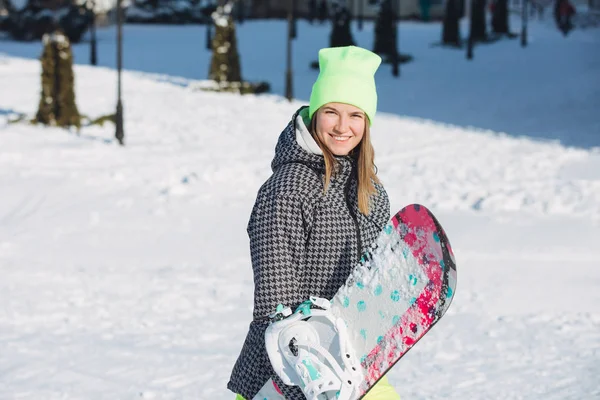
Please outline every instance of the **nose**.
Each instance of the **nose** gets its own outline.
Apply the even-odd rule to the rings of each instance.
[[[336,126],[336,130],[337,132],[342,134],[348,132],[349,128],[349,117],[343,114],[342,113],[339,117],[338,122]]]

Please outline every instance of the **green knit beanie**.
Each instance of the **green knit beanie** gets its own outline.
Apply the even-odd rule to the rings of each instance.
[[[312,89],[309,106],[310,119],[319,108],[328,103],[335,102],[349,104],[359,108],[365,112],[371,125],[375,116],[377,107],[377,96],[374,75],[381,62],[381,57],[371,51],[355,46],[348,46],[344,47],[324,48],[319,51],[319,64],[320,70],[319,75]]]

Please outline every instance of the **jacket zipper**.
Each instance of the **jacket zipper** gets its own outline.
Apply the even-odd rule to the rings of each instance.
[[[349,177],[346,183],[344,191],[345,200],[349,211],[354,223],[356,232],[357,240],[357,254],[356,263],[361,259],[362,243],[359,227],[357,215],[350,202],[349,195],[350,190],[350,186],[352,182],[352,178],[354,174],[354,166],[352,166],[351,172]]]

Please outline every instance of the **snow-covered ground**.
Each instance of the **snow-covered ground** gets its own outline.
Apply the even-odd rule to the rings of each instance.
[[[258,188],[268,176],[276,138],[296,108],[306,100],[316,72],[307,67],[319,47],[327,44],[327,28],[302,25],[295,46],[296,102],[290,103],[276,95],[244,97],[196,91],[192,80],[205,78],[209,54],[203,47],[204,28],[126,26],[125,67],[135,70],[124,73],[124,92],[126,148],[115,144],[113,126],[83,128],[79,135],[58,129],[6,123],[18,113],[34,114],[39,100],[40,45],[0,41],[0,399],[189,399],[226,400],[234,397],[225,387],[251,318],[252,278],[245,226]],[[591,399],[600,397],[600,248],[600,74],[600,30],[577,31],[565,39],[548,23],[532,23],[530,46],[522,50],[516,40],[477,47],[474,62],[466,62],[464,53],[428,46],[440,36],[436,25],[404,24],[402,29],[403,49],[417,58],[412,64],[402,66],[402,79],[393,79],[385,65],[378,74],[381,110],[373,130],[377,164],[395,210],[413,201],[425,204],[437,214],[453,245],[459,269],[458,291],[449,313],[389,374],[403,399]],[[282,22],[255,22],[242,25],[240,39],[244,75],[250,80],[270,79],[276,93],[282,93],[284,30]],[[76,66],[77,101],[81,112],[92,117],[113,112],[115,105],[114,30],[100,31],[100,61],[105,67]],[[358,43],[370,48],[372,25],[356,33]],[[86,63],[88,47],[84,43],[75,47],[76,62]],[[250,45],[269,37],[268,45]]]
[[[522,49],[519,39],[507,40],[491,45],[476,46],[473,61],[466,61],[466,52],[430,46],[440,41],[441,29],[438,24],[400,23],[400,50],[415,57],[415,62],[401,66],[401,79],[391,79],[391,65],[383,65],[377,73],[381,111],[458,125],[504,132],[512,136],[525,136],[558,141],[570,146],[600,146],[600,120],[597,116],[600,99],[600,59],[598,55],[598,29],[572,32],[566,39],[560,34],[548,12],[545,21],[529,21],[528,47]],[[206,28],[200,25],[171,26],[127,25],[124,29],[123,68],[161,75],[166,79],[184,84],[178,77],[196,80],[207,79],[211,53],[205,46]],[[237,26],[242,75],[249,81],[270,81],[273,94],[284,95],[286,59],[286,24],[281,21],[246,22]],[[329,45],[330,24],[312,26],[301,20],[298,25],[298,38],[293,43],[294,94],[296,98],[307,100],[318,71],[309,68],[310,62],[317,59],[318,49]],[[116,67],[116,28],[98,29],[98,64],[110,68]],[[40,58],[41,44],[0,41],[0,52],[19,57]],[[353,33],[357,44],[366,48],[373,48],[373,24],[368,22],[361,32],[354,26]],[[75,63],[90,64],[90,43],[84,42],[74,46]],[[520,19],[514,16],[510,24],[514,32],[520,32]],[[468,26],[465,22],[462,27],[462,35],[467,36]]]

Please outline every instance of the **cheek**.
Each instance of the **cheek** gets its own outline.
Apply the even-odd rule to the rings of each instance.
[[[336,122],[332,122],[331,118],[324,117],[320,117],[317,122],[317,126],[316,126],[318,134],[321,136],[325,135],[328,132],[332,130]]]
[[[357,120],[352,123],[352,130],[355,136],[361,138],[362,138],[363,135],[365,130],[365,121],[363,120]]]

